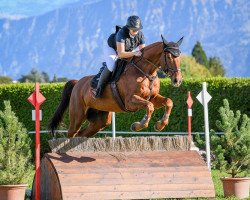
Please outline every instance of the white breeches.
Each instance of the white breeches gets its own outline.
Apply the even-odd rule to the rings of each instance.
[[[107,67],[109,70],[109,71],[113,72],[113,71],[115,67],[115,62],[118,58],[118,56],[116,52],[113,48],[109,47],[107,43],[104,46],[104,62],[106,62]],[[139,49],[139,47],[137,47],[137,48],[132,51],[132,52],[140,50]]]
[[[105,44],[104,49],[104,60],[106,63],[107,67],[109,70],[109,71],[113,72],[115,66],[115,62],[118,58],[118,56],[116,52],[113,48],[109,47],[108,44]]]

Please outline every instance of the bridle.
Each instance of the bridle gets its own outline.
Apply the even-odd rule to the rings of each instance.
[[[166,53],[168,52],[164,51],[165,68],[166,70],[165,73],[170,77],[171,77],[176,73],[181,71],[181,69],[176,67],[174,68],[173,68],[169,66],[166,58]]]
[[[145,76],[149,79],[150,83],[149,85],[150,93],[149,97],[146,99],[149,100],[151,98],[152,94],[153,87],[155,79],[158,77],[157,75],[155,76],[149,74],[143,71],[137,64],[138,63],[141,61],[144,61],[154,66],[156,70],[161,68],[161,66],[157,66],[156,64],[152,62],[148,59],[144,57],[144,48],[142,51],[142,54],[136,62],[134,61],[135,57],[135,55],[128,64],[130,64],[132,65]],[[164,61],[165,69],[167,70],[163,71],[170,77],[171,77],[176,73],[180,71],[182,70],[176,67],[174,68],[170,67],[167,61],[166,54],[168,52],[172,54],[174,56],[169,49],[165,48],[163,48],[161,55],[164,51]],[[159,44],[156,44],[156,45],[149,47],[152,48]]]
[[[162,67],[160,66],[156,66],[156,64],[155,64],[146,58],[144,56],[144,49],[142,50],[142,54],[136,62],[134,62],[135,55],[129,63],[131,64],[137,69],[150,80],[155,76],[153,76],[146,73],[139,67],[138,67],[137,63],[141,61],[145,61],[150,64],[154,66],[156,69],[160,69]],[[169,49],[170,48],[163,48],[162,53],[164,52],[164,62],[165,68],[164,72],[170,77],[171,77],[176,73],[180,71],[181,71],[181,69],[176,67],[174,68],[173,68],[168,64],[166,56],[167,52],[171,53],[174,56]],[[152,48],[159,44],[156,44],[156,45],[149,47]],[[171,47],[171,49],[174,49],[176,47]]]

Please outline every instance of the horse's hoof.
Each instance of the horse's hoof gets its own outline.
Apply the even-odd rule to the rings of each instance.
[[[136,132],[141,130],[142,128],[140,122],[134,122],[131,126],[131,130]]]
[[[157,121],[154,126],[155,131],[159,131],[163,130],[164,126],[165,127],[162,123],[161,120],[159,121]]]

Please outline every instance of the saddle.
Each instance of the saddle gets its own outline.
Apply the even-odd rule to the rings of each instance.
[[[108,84],[110,84],[111,89],[113,97],[119,106],[123,111],[128,111],[126,108],[124,103],[121,98],[119,91],[117,87],[116,82],[118,82],[125,69],[128,62],[128,61],[120,59],[118,59],[115,63],[115,69],[112,74],[110,79],[108,82]],[[100,69],[98,73],[92,78],[91,83],[91,87],[94,89],[96,89],[98,84],[99,79],[101,74],[104,69],[105,65],[105,63],[103,63],[103,65]]]
[[[117,82],[120,78],[120,77],[124,71],[126,67],[127,63],[127,61],[125,60],[118,59],[115,63],[115,69],[112,74],[110,80],[109,79],[108,83]],[[91,83],[91,87],[94,89],[96,89],[98,84],[99,79],[101,74],[104,69],[105,65],[105,63],[102,63],[103,66],[100,69],[98,73],[99,74],[97,74],[92,78]]]

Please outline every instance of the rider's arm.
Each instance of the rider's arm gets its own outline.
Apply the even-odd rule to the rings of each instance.
[[[125,49],[125,44],[120,42],[116,42],[117,52],[119,58],[129,58],[134,56],[138,56],[139,53],[137,52],[126,52]]]
[[[145,46],[145,44],[141,44],[140,46],[139,44],[139,48],[140,50],[144,48]]]
[[[144,48],[145,46],[145,40],[144,35],[140,30],[139,35],[140,33],[140,39],[139,48],[140,50]]]

